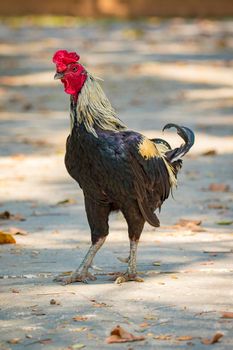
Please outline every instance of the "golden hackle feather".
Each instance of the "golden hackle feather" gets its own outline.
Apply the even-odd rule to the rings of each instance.
[[[169,179],[171,187],[173,188],[177,186],[177,179],[175,175],[173,166],[167,161],[165,154],[169,149],[163,144],[156,144],[156,147],[158,151],[159,155],[163,160],[167,169],[169,175]]]
[[[93,76],[88,73],[88,76],[78,97],[77,114],[78,112],[78,121],[79,123],[83,122],[88,132],[92,133],[93,135],[97,137],[96,131],[94,130],[94,124],[104,130],[118,131],[127,129],[123,122],[116,116],[116,113],[101,87],[97,81]]]

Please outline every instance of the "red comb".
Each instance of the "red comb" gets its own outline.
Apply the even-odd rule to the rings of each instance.
[[[68,64],[78,61],[80,57],[77,53],[73,52],[70,52],[70,53],[66,50],[59,50],[54,54],[53,59],[53,61],[56,65],[57,67],[57,71],[61,72],[65,70],[66,70]]]

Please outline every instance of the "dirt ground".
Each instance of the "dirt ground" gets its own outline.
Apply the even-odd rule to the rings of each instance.
[[[0,158],[0,212],[10,211],[10,218],[0,220],[0,231],[15,233],[16,244],[0,245],[0,349],[49,349],[157,349],[206,349],[231,350],[233,346],[233,271],[232,260],[233,248],[232,207],[233,99],[232,51],[233,43],[233,25],[232,21],[185,20],[179,19],[159,21],[154,19],[146,22],[103,22],[75,23],[70,26],[55,26],[50,23],[14,22],[0,25],[0,84],[0,135],[1,139]],[[97,256],[94,263],[103,270],[96,270],[97,281],[86,284],[59,285],[52,280],[58,273],[70,271],[78,266],[89,245],[90,237],[84,209],[82,192],[66,172],[63,161],[66,138],[69,132],[69,99],[59,82],[53,80],[54,70],[51,58],[55,50],[64,48],[77,51],[88,70],[104,79],[103,86],[112,103],[128,126],[149,136],[166,138],[174,147],[182,142],[176,134],[167,132],[163,135],[160,130],[168,121],[189,126],[196,132],[196,144],[185,159],[183,168],[179,176],[179,185],[172,198],[165,203],[160,214],[161,228],[155,229],[146,224],[141,240],[138,257],[138,270],[145,283],[132,282],[116,286],[111,279],[112,273],[125,270],[126,266],[118,260],[117,256],[127,256],[129,247],[126,224],[121,214],[112,215],[110,222],[110,234],[106,243]],[[145,340],[132,343],[107,344],[105,339],[117,324],[135,335],[144,336]],[[211,339],[218,332],[224,336],[214,345],[203,344],[206,338]]]

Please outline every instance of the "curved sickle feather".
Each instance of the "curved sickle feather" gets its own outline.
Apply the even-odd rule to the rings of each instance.
[[[165,130],[173,127],[176,128],[177,132],[178,135],[184,140],[185,144],[174,150],[166,153],[167,158],[172,162],[173,162],[179,159],[185,155],[190,149],[193,145],[195,140],[195,138],[194,134],[191,129],[188,128],[183,126],[179,126],[173,123],[169,123],[164,126],[163,131]]]
[[[183,126],[178,126],[177,124],[171,123],[169,123],[165,125],[162,130],[163,131],[167,129],[169,129],[173,127],[176,128],[177,132],[177,133],[185,142],[185,143],[190,145],[190,147],[194,144],[195,138],[195,136],[191,129],[188,128]]]

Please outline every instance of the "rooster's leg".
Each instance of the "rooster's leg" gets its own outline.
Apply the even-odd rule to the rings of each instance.
[[[128,231],[130,242],[130,253],[129,255],[127,271],[123,274],[117,278],[115,282],[119,284],[124,282],[131,281],[143,282],[143,279],[138,276],[137,275],[136,263],[137,255],[137,249],[140,236],[144,226],[145,221],[141,213],[137,202],[130,201],[126,201],[125,205],[122,209],[123,215],[124,215],[128,225]]]
[[[118,277],[115,282],[118,284],[120,284],[129,281],[143,282],[143,279],[138,276],[137,277],[136,259],[137,255],[137,251],[138,241],[130,240],[130,253],[129,257],[128,266],[126,273]]]
[[[102,237],[94,244],[92,244],[82,262],[77,270],[76,270],[69,276],[60,275],[55,278],[55,282],[56,281],[62,282],[62,284],[69,284],[75,282],[83,282],[85,283],[88,279],[93,280],[97,279],[87,270],[91,267],[94,258],[97,252],[101,247],[105,241],[106,237]]]

